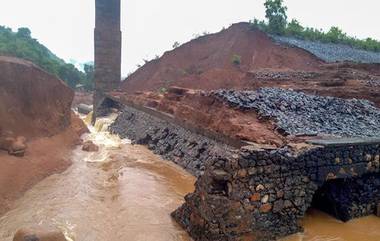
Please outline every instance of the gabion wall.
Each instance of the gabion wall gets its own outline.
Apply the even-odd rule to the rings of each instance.
[[[375,209],[362,207],[376,206],[379,201],[379,190],[378,186],[380,167],[380,143],[362,143],[341,145],[315,146],[297,154],[287,147],[272,150],[262,149],[252,146],[246,146],[239,149],[233,148],[192,132],[172,123],[127,106],[109,129],[124,138],[128,137],[137,143],[146,145],[156,153],[180,165],[198,177],[195,192],[187,195],[185,204],[171,214],[177,222],[196,240],[267,240],[271,240],[301,231],[298,221],[304,216],[307,209],[312,205],[313,197],[324,192],[335,197],[339,196],[334,191],[335,180],[351,179],[359,188],[345,190],[361,190],[360,195],[368,195],[364,199],[348,198],[344,200],[344,209],[336,217],[348,215],[348,219],[359,216],[371,214]],[[360,180],[372,180],[372,186],[366,189],[360,188]],[[354,206],[359,207],[360,211],[352,211]],[[332,200],[339,204],[339,197]]]

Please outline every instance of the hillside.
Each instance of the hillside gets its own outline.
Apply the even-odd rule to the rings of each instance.
[[[11,29],[0,25],[0,55],[18,57],[32,62],[52,74],[65,81],[69,86],[73,88],[80,83],[86,86],[91,86],[85,73],[78,70],[74,65],[66,63],[54,54],[47,48],[31,36],[31,31],[27,28],[19,28],[17,32],[13,32]]]
[[[164,93],[173,86],[202,90],[232,89],[255,90],[262,87],[271,87],[290,88],[314,94],[344,98],[362,98],[371,100],[380,107],[380,97],[378,93],[380,85],[380,65],[375,63],[371,64],[359,63],[360,59],[350,62],[334,62],[319,58],[310,51],[293,45],[279,43],[263,32],[257,29],[253,29],[249,23],[238,23],[225,30],[215,34],[207,35],[191,41],[171,51],[165,53],[161,58],[151,61],[139,69],[125,80],[122,85],[122,91],[128,94],[151,91],[157,93]],[[323,52],[329,57],[338,56],[336,52],[327,51]],[[352,50],[348,45],[341,51]],[[320,46],[319,51],[325,51]],[[309,45],[314,44],[310,40]]]
[[[153,91],[162,89],[174,85],[188,88],[203,89],[208,89],[238,87],[244,84],[240,81],[245,77],[246,72],[254,70],[269,68],[280,70],[287,70],[310,71],[319,69],[319,65],[323,62],[304,50],[295,48],[291,48],[274,43],[266,34],[258,30],[252,31],[249,23],[239,23],[233,25],[229,28],[218,33],[205,36],[199,38],[191,41],[171,51],[164,54],[160,59],[151,61],[127,78],[123,86],[124,90],[129,93],[136,91],[148,90]]]

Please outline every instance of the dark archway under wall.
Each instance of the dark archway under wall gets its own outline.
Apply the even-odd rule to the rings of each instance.
[[[120,111],[122,109],[122,105],[117,101],[105,95],[99,100],[99,102],[97,110],[97,117],[101,117],[106,116],[111,113]]]
[[[313,199],[312,206],[329,214],[340,220],[345,222],[355,218],[376,214],[377,210],[377,206],[380,201],[380,173],[374,174],[366,174],[361,177],[357,177],[342,179],[330,180],[323,184],[316,192]]]

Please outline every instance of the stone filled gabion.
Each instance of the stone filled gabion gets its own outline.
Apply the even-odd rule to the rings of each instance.
[[[245,91],[223,90],[214,91],[209,94],[227,103],[231,106],[239,108],[243,110],[252,110],[257,112],[261,117],[268,118],[275,120],[278,129],[286,134],[295,135],[310,135],[323,134],[344,137],[376,137],[380,136],[380,110],[370,101],[359,99],[350,99],[348,100],[339,98],[310,95],[300,92],[276,88],[262,88],[256,91]]]
[[[236,149],[217,142],[179,126],[173,121],[168,121],[131,107],[125,106],[116,121],[110,127],[112,132],[131,139],[137,143],[147,145],[151,150],[180,165],[198,177],[194,192],[187,195],[184,204],[172,213],[173,218],[197,241],[232,241],[243,240],[270,241],[302,230],[299,221],[311,205],[316,193],[333,197],[333,203],[342,202],[344,208],[334,215],[349,218],[372,214],[380,196],[379,182],[380,164],[380,143],[373,142],[339,145],[314,146],[297,152],[286,146],[276,149],[264,149],[251,145]],[[352,188],[337,186],[335,180],[355,178],[352,182],[357,186]]]
[[[340,179],[328,181],[319,189],[314,197],[314,206],[322,210],[343,221],[348,221],[354,218],[375,214],[377,210],[377,204],[380,203],[380,173],[375,174],[368,174],[358,178]]]
[[[113,124],[109,128],[112,133],[117,134],[122,138],[128,138],[137,144],[145,145],[156,154],[163,156],[166,159],[170,160],[179,165],[195,176],[200,176],[203,172],[206,161],[214,156],[213,152],[218,152],[229,149],[227,145],[222,144],[194,133],[179,126],[130,107],[125,106]]]
[[[324,43],[315,41],[303,40],[289,37],[277,36],[271,35],[272,39],[280,44],[284,44],[301,48],[313,54],[319,58],[327,62],[342,62],[346,61],[362,63],[380,63],[380,52],[373,52],[354,48],[348,45],[331,43]]]
[[[242,240],[269,241],[301,231],[299,221],[311,205],[316,191],[323,196],[328,195],[335,198],[330,202],[323,200],[322,205],[337,204],[341,201],[343,208],[332,214],[338,217],[343,217],[347,219],[374,214],[380,192],[378,187],[380,167],[380,144],[359,144],[357,145],[318,147],[296,154],[291,149],[283,148],[275,150],[266,150],[248,146],[235,153],[225,153],[207,162],[204,174],[197,180],[195,192],[186,196],[186,203],[174,212],[173,216],[179,224],[185,228],[195,240],[206,241],[219,240],[223,241]],[[324,184],[337,180],[355,178],[352,182],[357,185],[354,189],[347,188],[337,189],[335,184],[325,186]],[[255,239],[242,239],[248,235]],[[370,178],[361,177],[372,174]]]

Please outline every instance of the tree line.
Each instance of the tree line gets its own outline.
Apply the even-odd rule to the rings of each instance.
[[[72,64],[67,63],[63,60],[59,58],[43,45],[31,36],[31,31],[27,28],[19,28],[17,32],[13,32],[12,29],[0,25],[0,55],[12,56],[28,60],[32,62],[48,72],[56,76],[66,82],[70,87],[75,88],[79,85],[81,85],[88,90],[93,90],[93,74],[94,66],[89,64],[84,66],[84,72],[80,71]]]
[[[266,21],[262,20],[254,19],[251,23],[254,28],[258,28],[263,31],[272,34],[283,36],[287,36],[307,40],[324,42],[325,43],[334,43],[350,45],[355,48],[367,50],[369,51],[380,52],[380,41],[371,38],[359,39],[355,37],[349,36],[342,30],[338,27],[335,26],[331,27],[329,31],[325,31],[314,28],[306,27],[302,26],[295,18],[288,22],[287,11],[287,7],[283,5],[283,0],[267,0],[264,4],[266,11]]]

